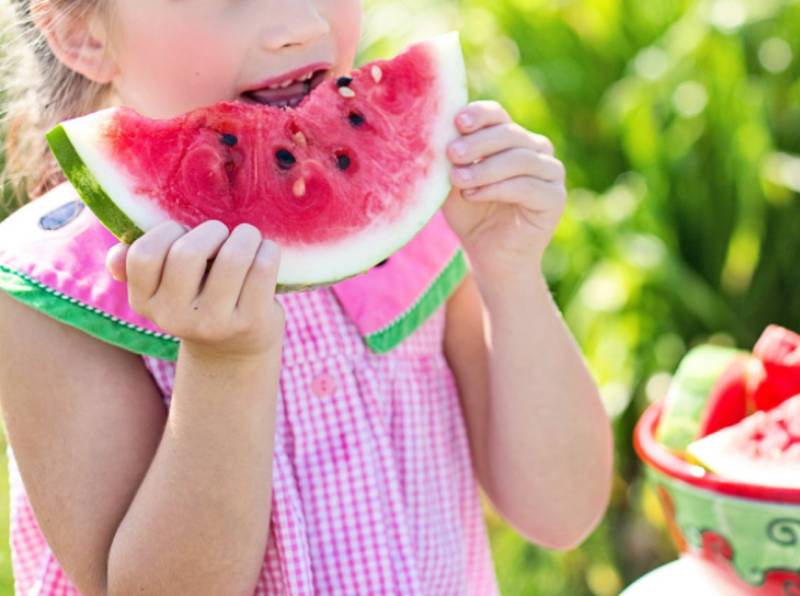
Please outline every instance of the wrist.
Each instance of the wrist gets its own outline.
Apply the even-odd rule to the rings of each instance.
[[[496,299],[513,299],[518,296],[523,296],[528,299],[545,297],[550,298],[550,291],[539,260],[531,259],[519,260],[515,262],[509,260],[502,263],[485,264],[470,258],[470,271],[485,301],[492,301]]]
[[[241,371],[245,373],[256,370],[263,369],[265,365],[280,362],[281,344],[250,352],[239,352],[231,351],[212,345],[183,340],[180,345],[179,360],[184,361],[189,361],[208,370]]]

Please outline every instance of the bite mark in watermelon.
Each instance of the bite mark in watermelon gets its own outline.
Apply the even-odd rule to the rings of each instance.
[[[778,407],[768,412],[758,411],[735,425],[724,429],[693,442],[687,449],[688,456],[709,470],[726,479],[760,485],[787,488],[800,488],[800,394],[785,401]]]
[[[116,237],[128,243],[168,218],[193,227],[209,219],[218,219],[231,228],[248,222],[282,247],[282,260],[278,278],[279,289],[283,291],[332,283],[370,269],[406,244],[434,215],[450,192],[449,163],[444,150],[457,135],[453,119],[467,101],[465,69],[457,34],[452,33],[414,45],[393,60],[372,62],[345,78],[325,80],[293,110],[239,102],[225,102],[168,120],[151,120],[125,108],[114,108],[62,123],[47,135],[53,152],[79,195]]]

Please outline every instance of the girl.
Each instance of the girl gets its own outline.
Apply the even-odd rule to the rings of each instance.
[[[126,104],[151,117],[167,117],[222,100],[236,100],[265,80],[323,63],[330,78],[350,70],[360,35],[361,5],[354,0],[13,0],[41,78],[10,111],[9,174],[24,177],[38,198],[7,219],[0,230],[0,393],[11,455],[13,561],[19,594],[494,594],[497,590],[477,488],[482,489],[502,516],[526,538],[547,548],[566,549],[577,545],[600,520],[609,494],[612,449],[608,420],[583,361],[548,293],[539,264],[565,204],[564,170],[548,140],[516,125],[496,102],[467,105],[456,120],[461,137],[449,146],[454,188],[440,217],[386,265],[336,287],[289,295],[273,295],[280,248],[246,224],[231,230],[212,220],[189,231],[172,222],[160,225],[128,248],[114,243],[65,184],[56,185],[40,136],[56,121],[111,104]]]

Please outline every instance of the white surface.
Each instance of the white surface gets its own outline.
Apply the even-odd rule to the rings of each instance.
[[[733,586],[708,571],[708,567],[700,561],[690,557],[685,557],[667,564],[647,574],[626,589],[620,596],[748,596],[751,592]]]

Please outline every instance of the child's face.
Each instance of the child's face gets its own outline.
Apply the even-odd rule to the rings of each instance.
[[[260,101],[278,105],[282,102],[296,102],[308,89],[308,85],[297,84],[280,93],[275,91],[244,95],[249,90],[263,88],[264,82],[302,68],[299,76],[323,68],[332,76],[347,72],[352,66],[360,33],[361,15],[361,0],[135,0],[114,0],[113,19],[112,55],[115,66],[114,87],[123,104],[151,117],[164,118],[224,100]],[[321,72],[310,84],[318,83]]]

